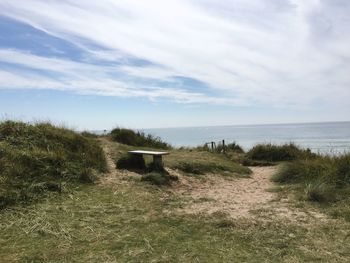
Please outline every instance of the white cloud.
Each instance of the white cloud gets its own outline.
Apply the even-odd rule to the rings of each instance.
[[[196,79],[208,85],[209,89],[224,95],[212,98],[208,95],[181,90],[159,87],[150,89],[140,86],[136,88],[122,80],[107,75],[103,71],[112,72],[111,68],[83,63],[60,61],[50,64],[52,70],[59,71],[72,79],[65,80],[67,85],[73,85],[81,91],[110,95],[126,94],[137,96],[172,98],[176,101],[244,105],[269,105],[314,106],[316,100],[320,100],[330,106],[347,103],[349,97],[350,69],[350,22],[348,18],[350,6],[346,1],[314,0],[310,1],[298,0],[289,1],[275,0],[228,1],[224,0],[150,0],[146,1],[132,0],[103,0],[94,2],[79,0],[42,1],[36,0],[2,0],[0,4],[0,14],[22,21],[46,32],[81,45],[87,40],[104,47],[100,50],[90,50],[91,55],[105,60],[122,61],[127,56],[147,60],[155,64],[147,67],[140,67],[125,65],[117,69],[128,76],[166,80],[174,76],[182,76]],[[32,56],[27,66],[38,67],[43,66]],[[0,52],[0,59],[6,59],[10,56]],[[66,72],[68,68],[75,74],[75,79]],[[80,76],[84,73],[91,76]],[[331,88],[337,91],[332,93]]]

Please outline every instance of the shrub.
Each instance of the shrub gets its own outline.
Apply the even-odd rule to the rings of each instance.
[[[21,122],[6,121],[0,124],[0,208],[23,201],[27,202],[32,200],[39,199],[43,193],[51,191],[57,191],[57,186],[64,182],[68,183],[79,182],[84,173],[85,169],[93,169],[97,171],[103,172],[107,170],[106,160],[103,151],[97,141],[83,136],[73,131],[63,128],[56,127],[48,123],[29,124]]]
[[[154,136],[150,134],[146,134],[138,131],[136,132],[130,129],[118,128],[116,128],[111,131],[110,135],[112,139],[113,140],[120,143],[129,145],[134,146],[147,147],[165,149],[171,149],[171,145],[161,140],[161,138],[159,137]]]
[[[255,160],[261,160],[273,162],[284,161],[290,161],[299,159],[303,159],[314,158],[316,155],[312,153],[309,149],[305,150],[301,149],[291,142],[290,144],[279,145],[265,144],[260,144],[253,147],[252,149],[248,151],[246,156],[250,159]]]

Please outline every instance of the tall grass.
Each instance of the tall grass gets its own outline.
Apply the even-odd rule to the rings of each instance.
[[[305,199],[312,201],[324,202],[327,201],[336,201],[346,197],[344,189],[350,188],[350,154],[346,154],[341,156],[318,156],[312,159],[297,160],[297,161],[286,163],[282,166],[280,172],[274,176],[273,180],[277,182],[284,183],[298,184],[303,187]]]
[[[28,202],[38,198],[48,191],[61,191],[62,185],[71,182],[90,182],[94,180],[95,171],[103,171],[107,170],[105,157],[103,152],[97,141],[83,136],[69,129],[56,127],[48,123],[29,124],[21,122],[5,121],[0,124],[0,208],[20,202]]]
[[[172,149],[171,145],[163,141],[162,141],[160,137],[154,136],[151,134],[145,134],[144,132],[136,131],[130,129],[120,128],[114,128],[110,133],[112,140],[120,143],[133,146],[146,147],[164,149]]]
[[[312,153],[309,149],[304,150],[292,143],[282,145],[264,144],[259,144],[255,146],[247,152],[246,157],[252,160],[267,161],[273,162],[284,161],[290,161],[299,159],[303,159],[314,158],[316,155]]]

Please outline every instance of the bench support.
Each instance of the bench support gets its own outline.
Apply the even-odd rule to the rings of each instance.
[[[162,156],[163,155],[154,155],[153,157],[153,161],[155,165],[162,167],[163,167]]]

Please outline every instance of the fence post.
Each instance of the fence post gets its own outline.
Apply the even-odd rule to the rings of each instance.
[[[226,153],[225,146],[225,140],[222,140],[223,150],[224,155]]]

